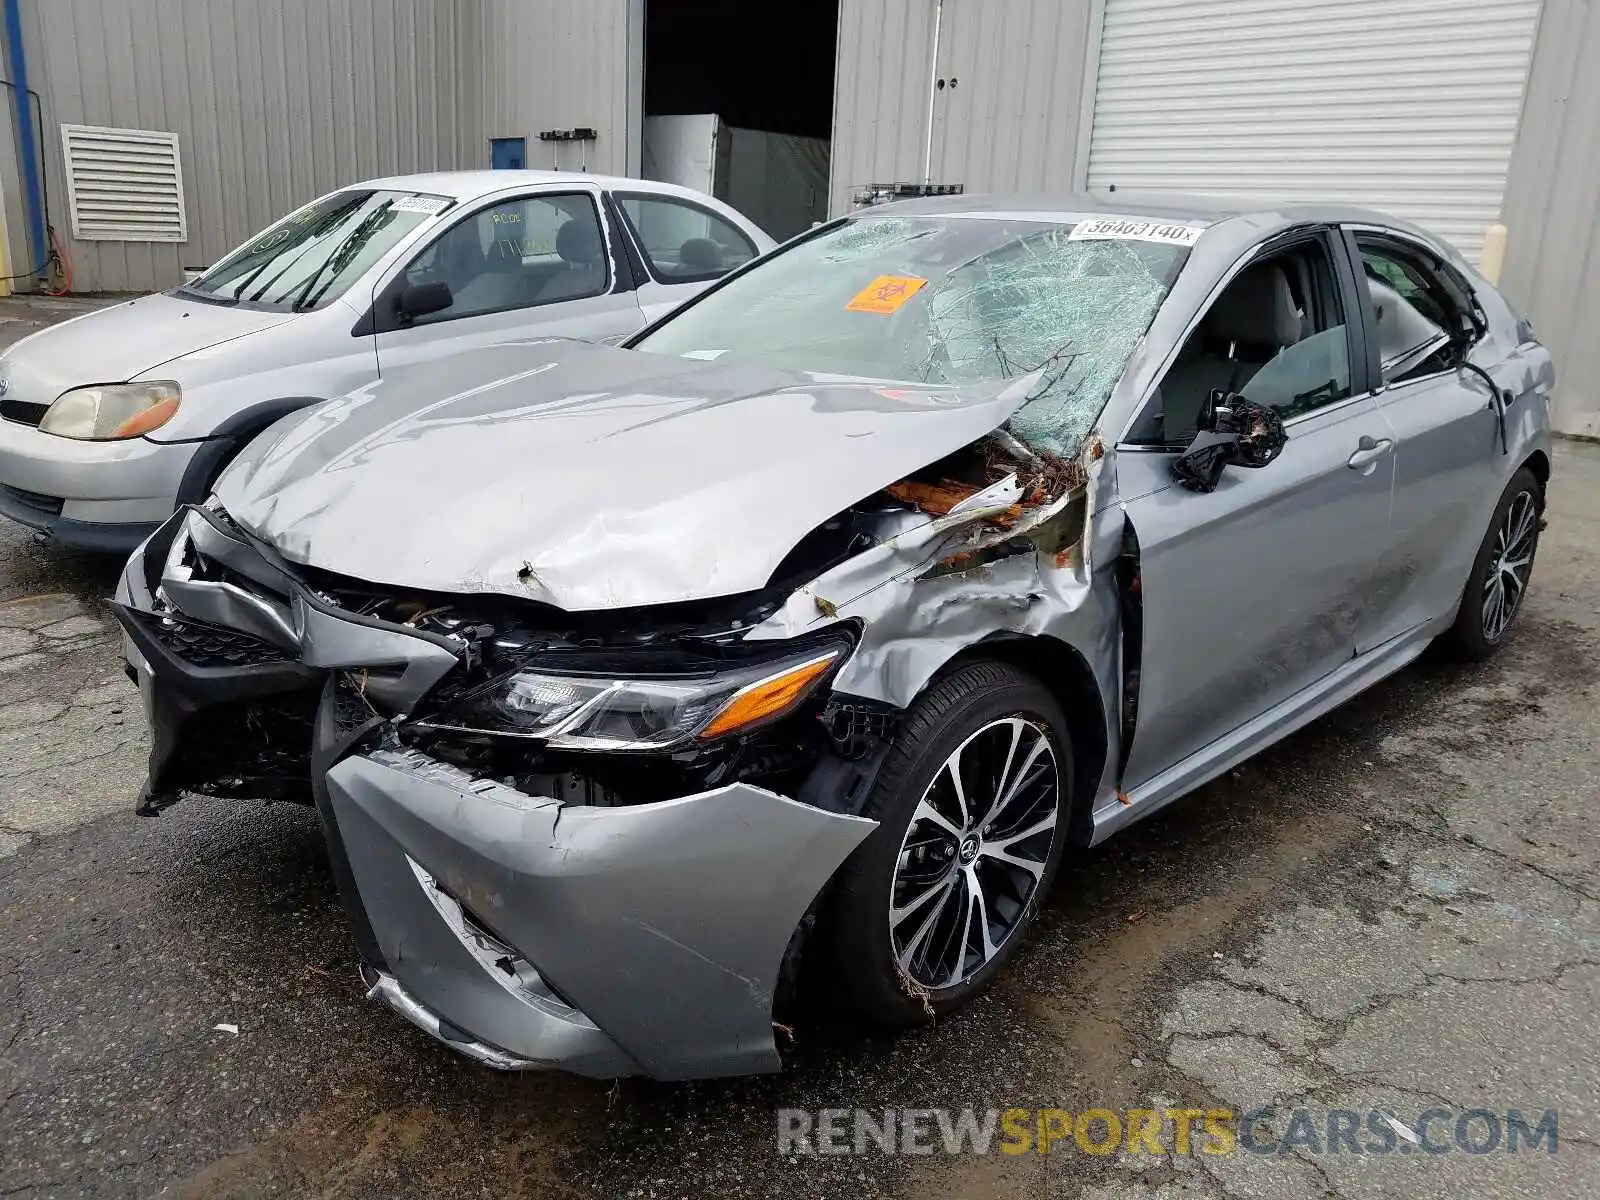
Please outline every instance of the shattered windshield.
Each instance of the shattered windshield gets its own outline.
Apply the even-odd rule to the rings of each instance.
[[[1013,432],[1039,450],[1068,455],[1080,446],[1188,255],[1184,245],[1109,236],[1067,223],[1009,218],[883,216],[857,219],[789,248],[686,309],[634,344],[639,350],[720,361],[758,361],[785,368],[907,382],[965,384],[1008,381],[1033,376],[1027,400],[1009,422]]]
[[[400,240],[451,205],[450,198],[391,191],[350,190],[330,195],[300,210],[266,230],[181,291],[215,301],[297,311],[312,310],[336,298]]]

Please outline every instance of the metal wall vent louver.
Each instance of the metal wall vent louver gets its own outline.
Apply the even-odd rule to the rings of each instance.
[[[151,242],[181,242],[187,240],[180,157],[176,133],[63,124],[62,133],[72,231],[75,238],[83,240]]]

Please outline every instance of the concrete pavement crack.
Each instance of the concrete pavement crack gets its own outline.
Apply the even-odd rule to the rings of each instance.
[[[131,740],[116,742],[104,750],[70,759],[45,763],[18,771],[0,774],[0,780],[15,780],[45,772],[97,761],[111,756],[123,749],[135,743]]]

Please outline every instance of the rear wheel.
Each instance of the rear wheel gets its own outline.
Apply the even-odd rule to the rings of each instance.
[[[1514,475],[1498,504],[1474,562],[1455,623],[1442,639],[1450,650],[1468,660],[1485,660],[1507,639],[1531,578],[1542,522],[1543,495],[1539,480],[1525,467]]]
[[[1017,949],[1058,868],[1066,838],[1072,761],[1062,713],[1050,692],[1034,678],[1005,663],[971,662],[936,681],[910,709],[863,813],[881,822],[843,869],[829,912],[830,956],[840,982],[862,1013],[890,1025],[916,1024],[955,1008],[983,990]]]

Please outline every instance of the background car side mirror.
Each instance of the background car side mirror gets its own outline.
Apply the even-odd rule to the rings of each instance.
[[[408,285],[401,290],[395,300],[395,310],[403,324],[409,324],[418,318],[449,308],[453,303],[453,294],[448,284],[442,281]]]
[[[1195,491],[1210,492],[1215,490],[1226,467],[1230,464],[1253,468],[1263,467],[1278,457],[1287,441],[1287,434],[1275,409],[1253,403],[1236,394],[1214,393],[1201,412],[1197,436],[1172,464],[1173,474],[1183,486]]]

